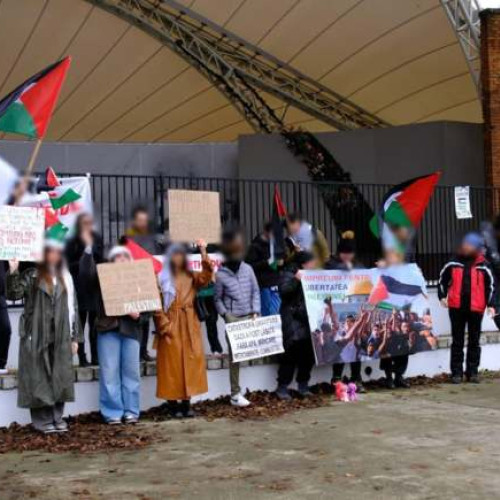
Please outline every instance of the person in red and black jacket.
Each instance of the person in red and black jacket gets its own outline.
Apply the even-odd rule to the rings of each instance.
[[[466,325],[468,329],[468,343],[465,375],[468,382],[479,383],[478,371],[481,351],[479,340],[481,331],[481,325],[484,313],[487,308],[490,315],[494,315],[495,291],[495,280],[491,269],[483,254],[484,243],[481,235],[477,233],[468,233],[462,241],[456,257],[444,266],[440,274],[438,290],[438,296],[443,306],[449,308],[452,333],[451,360],[450,359],[452,382],[456,384],[461,383],[463,378],[464,341]]]

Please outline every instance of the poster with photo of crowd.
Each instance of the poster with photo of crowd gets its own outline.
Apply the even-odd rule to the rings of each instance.
[[[350,271],[304,271],[301,281],[305,296],[315,355],[317,364],[347,363],[355,361],[370,361],[388,357],[416,353],[434,349],[437,343],[432,327],[432,322],[425,280],[419,267],[415,264],[407,264],[384,269],[357,269]]]

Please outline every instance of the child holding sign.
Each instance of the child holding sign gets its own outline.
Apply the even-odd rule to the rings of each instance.
[[[24,299],[24,312],[20,320],[19,374],[18,407],[30,409],[33,427],[37,430],[44,433],[64,432],[68,430],[67,424],[63,419],[64,403],[74,401],[74,375],[72,360],[83,337],[79,323],[76,296],[71,276],[63,263],[63,247],[61,242],[46,239],[43,261],[36,266],[20,274],[18,261],[10,261],[7,279],[7,299],[12,300]]]

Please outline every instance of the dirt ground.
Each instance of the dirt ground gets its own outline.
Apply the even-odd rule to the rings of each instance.
[[[301,410],[275,419],[243,421],[220,419],[210,421],[200,418],[189,421],[142,422],[135,430],[156,438],[151,445],[139,449],[87,454],[34,452],[0,454],[0,499],[134,499],[187,498],[244,500],[257,498],[284,499],[322,499],[341,498],[364,499],[487,499],[500,497],[500,379],[484,381],[480,386],[467,385],[459,386],[444,385],[394,392],[377,391],[367,395],[358,403],[332,403],[327,406]]]

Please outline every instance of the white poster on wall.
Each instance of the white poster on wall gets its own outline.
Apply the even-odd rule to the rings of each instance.
[[[457,219],[468,219],[473,217],[471,210],[470,201],[470,186],[455,186],[454,190],[455,198],[455,210]]]

